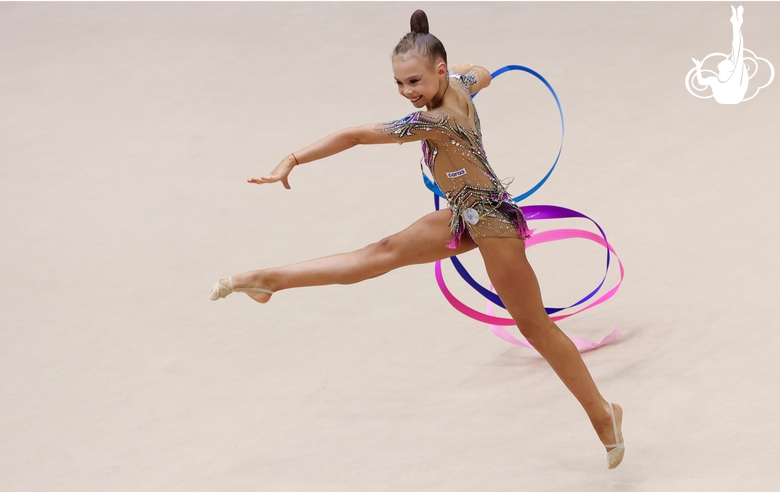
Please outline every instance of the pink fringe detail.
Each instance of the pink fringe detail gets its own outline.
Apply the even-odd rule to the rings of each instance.
[[[528,239],[532,236],[536,229],[529,229],[524,215],[519,207],[512,202],[504,201],[499,208],[507,217],[514,217],[518,237],[524,240]],[[455,249],[460,245],[462,235],[466,229],[463,219],[459,217],[455,220],[453,216],[453,226],[456,232],[453,232],[453,239],[444,246],[450,249]]]
[[[463,232],[462,218],[459,222],[461,222],[458,233],[453,233],[453,239],[444,246],[450,249],[455,249],[459,246]]]

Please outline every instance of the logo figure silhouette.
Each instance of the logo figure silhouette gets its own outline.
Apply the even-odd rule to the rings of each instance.
[[[732,52],[728,55],[721,53],[712,53],[700,61],[692,59],[695,65],[687,74],[685,79],[686,87],[690,93],[699,98],[708,98],[713,97],[719,104],[735,104],[752,99],[763,88],[769,85],[774,77],[774,68],[769,61],[758,56],[750,50],[745,48],[741,31],[744,10],[741,5],[736,9],[732,6],[732,15],[730,19],[732,26]],[[770,70],[769,80],[763,85],[757,88],[749,97],[745,98],[750,81],[758,72],[758,60],[765,62]],[[718,73],[707,69],[702,69],[703,62],[712,57],[723,58],[717,65]],[[696,92],[706,93],[709,87],[711,94],[702,96]],[[703,73],[708,73],[714,75],[705,77]]]

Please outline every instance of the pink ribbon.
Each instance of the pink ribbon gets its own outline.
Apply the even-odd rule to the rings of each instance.
[[[624,278],[624,267],[613,247],[602,237],[589,231],[578,229],[556,229],[536,233],[530,238],[526,240],[526,248],[539,244],[567,239],[578,238],[590,240],[607,248],[618,261],[620,272],[620,279],[614,287],[587,305],[569,314],[550,316],[553,321],[562,320],[600,304],[612,297],[620,287]],[[503,326],[515,326],[515,321],[510,318],[496,317],[491,302],[487,303],[486,313],[482,313],[464,304],[455,297],[447,287],[442,274],[441,261],[436,261],[435,266],[435,276],[440,289],[449,303],[460,312],[478,321],[488,324],[495,335],[512,344],[529,348],[534,347],[526,341],[517,339],[506,330]],[[616,341],[622,336],[617,328],[597,342],[594,342],[578,338],[570,337],[572,341],[580,352],[592,350]],[[494,289],[491,283],[490,290]]]

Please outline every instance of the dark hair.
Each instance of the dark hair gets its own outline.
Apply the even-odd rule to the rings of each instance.
[[[415,50],[421,55],[429,60],[432,66],[438,58],[442,58],[445,63],[447,63],[447,55],[444,47],[440,40],[433,35],[429,33],[429,26],[427,17],[424,11],[418,10],[412,14],[410,22],[411,32],[405,35],[398,43],[393,52],[393,56],[402,55],[410,51]]]

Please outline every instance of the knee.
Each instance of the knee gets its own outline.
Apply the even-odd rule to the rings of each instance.
[[[368,253],[373,256],[386,256],[392,254],[393,246],[391,238],[383,238],[377,242],[372,244],[366,247]]]
[[[396,256],[396,248],[394,242],[391,238],[384,238],[377,242],[369,245],[364,250],[364,252],[370,262],[378,264],[391,264]]]

